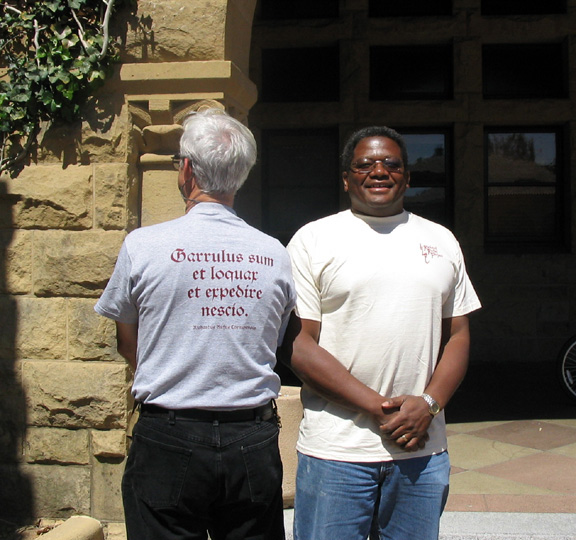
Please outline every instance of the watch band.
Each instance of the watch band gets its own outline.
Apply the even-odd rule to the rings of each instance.
[[[429,413],[434,416],[436,416],[440,411],[440,407],[438,403],[429,395],[425,393],[424,393],[420,396],[425,400],[429,407]]]

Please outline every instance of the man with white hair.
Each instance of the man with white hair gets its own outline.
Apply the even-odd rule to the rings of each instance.
[[[178,187],[187,206],[184,217],[131,232],[125,239],[113,275],[95,309],[100,314],[116,321],[118,350],[134,369],[133,395],[140,408],[122,484],[127,531],[129,540],[206,539],[208,534],[214,540],[283,540],[282,469],[278,446],[278,421],[274,404],[281,383],[274,371],[276,350],[282,339],[295,299],[289,257],[281,243],[248,225],[233,212],[234,198],[256,160],[256,145],[253,135],[244,125],[216,108],[192,114],[184,122],[179,154],[173,159],[178,167]]]

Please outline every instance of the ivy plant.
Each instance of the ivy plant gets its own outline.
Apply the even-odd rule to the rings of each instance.
[[[1,15],[0,26],[0,173],[5,172],[15,173],[29,156],[36,141],[41,123],[58,120],[71,121],[79,119],[82,105],[111,72],[112,63],[116,60],[116,51],[109,35],[109,21],[114,9],[130,0],[50,0],[46,1],[30,0],[0,0]]]

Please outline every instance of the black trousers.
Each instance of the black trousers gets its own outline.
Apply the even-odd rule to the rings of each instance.
[[[232,422],[204,421],[153,416],[142,413],[135,428],[122,483],[122,491],[128,540],[206,540],[209,533],[212,540],[284,540],[282,491],[282,467],[278,446],[278,426],[275,418]]]

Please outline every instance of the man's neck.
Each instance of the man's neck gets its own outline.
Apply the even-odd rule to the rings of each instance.
[[[197,196],[185,198],[186,204],[186,213],[194,207],[199,204],[204,202],[208,202],[221,204],[233,208],[234,202],[234,194],[222,194],[218,193],[214,194],[210,194],[202,192],[198,194],[193,194]]]

